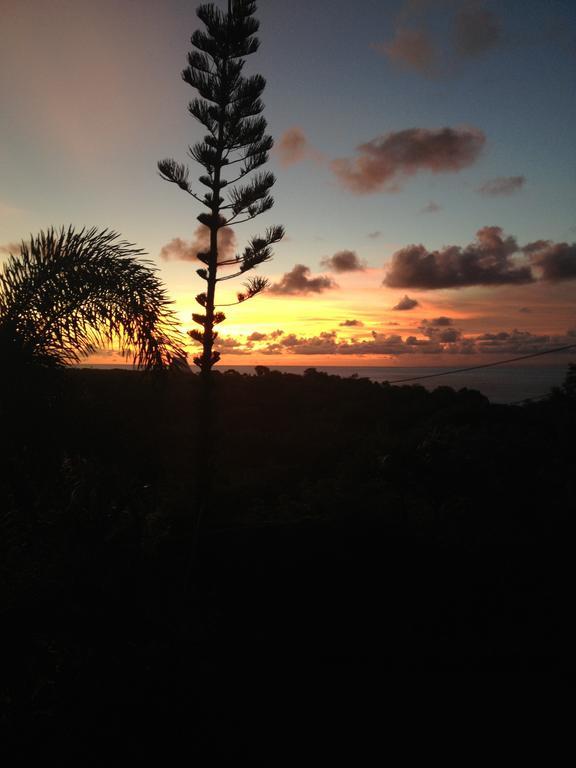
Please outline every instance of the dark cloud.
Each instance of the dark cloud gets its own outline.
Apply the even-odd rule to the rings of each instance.
[[[453,328],[445,328],[437,330],[428,329],[431,334],[431,337],[437,340],[442,343],[452,343],[457,341],[462,337],[462,333],[459,329]]]
[[[332,170],[346,188],[357,194],[363,194],[381,191],[396,191],[400,182],[405,178],[422,171],[434,173],[455,172],[471,165],[476,161],[486,141],[484,133],[476,128],[461,128],[455,129],[446,127],[434,130],[415,128],[389,133],[362,144],[358,148],[359,156],[353,159],[341,159],[332,161]]]
[[[248,336],[247,339],[248,342],[257,342],[265,340],[267,340],[269,335],[258,332],[254,332]]]
[[[504,237],[501,228],[492,226],[480,229],[477,233],[476,241],[463,248],[459,246],[447,246],[439,251],[429,251],[422,245],[411,245],[397,251],[393,256],[384,281],[385,285],[392,288],[434,289],[462,287],[477,285],[492,285],[521,284],[533,282],[534,278],[528,265],[517,266],[510,257],[520,249],[515,239],[511,237]]]
[[[526,307],[522,307],[518,309],[519,314],[520,313],[531,313],[532,311],[530,308]]]
[[[442,206],[433,201],[429,201],[420,211],[420,213],[434,213],[438,212],[442,210]]]
[[[178,237],[173,239],[161,248],[160,255],[162,259],[169,260],[196,261],[198,252],[208,252],[210,244],[210,229],[201,223],[195,230],[193,240],[185,240]],[[231,227],[222,227],[218,233],[218,246],[219,256],[223,258],[228,258],[232,256],[236,248],[236,237],[234,231]]]
[[[353,320],[346,320],[340,323],[339,324],[340,327],[363,327],[364,324],[360,321],[356,319],[351,319]]]
[[[418,72],[427,75],[435,73],[438,66],[436,50],[427,33],[422,29],[397,28],[394,38],[386,43],[373,44],[372,48],[389,59],[392,63],[401,68]]]
[[[406,354],[412,354],[415,350],[410,345],[403,341],[401,336],[393,334],[375,334],[371,340],[358,341],[350,342],[346,344],[341,343],[338,350],[340,354],[351,355],[375,355],[398,356]]]
[[[501,24],[498,16],[489,9],[471,6],[461,8],[455,16],[454,39],[456,53],[462,57],[476,57],[482,55],[500,42],[502,33]]]
[[[415,352],[433,354],[438,354],[444,350],[441,345],[430,339],[421,339],[414,336],[407,336],[404,342],[410,352],[415,353]]]
[[[485,333],[480,335],[475,339],[479,342],[490,341],[490,342],[499,341],[504,341],[510,338],[510,332],[498,332],[496,333]]]
[[[525,246],[524,250],[530,254],[530,258],[533,264],[539,271],[542,280],[557,282],[576,279],[576,243],[542,243],[545,241],[540,241]]]
[[[279,344],[282,347],[293,347],[305,342],[305,337],[298,337],[293,333],[286,335]]]
[[[510,196],[524,187],[526,180],[524,176],[513,176],[511,177],[500,177],[492,179],[484,183],[478,188],[478,192],[483,195],[488,197],[501,196]]]
[[[461,337],[462,333],[459,329],[453,328],[441,328],[427,327],[424,332],[427,337],[435,341],[442,343],[453,343],[458,341]]]
[[[540,335],[515,329],[511,332],[487,333],[477,336],[474,340],[478,353],[520,355],[548,351],[566,343],[567,339],[563,336]]]
[[[320,293],[338,286],[330,277],[326,276],[309,277],[311,271],[309,267],[301,264],[296,264],[290,272],[284,274],[279,283],[271,285],[268,291],[273,294],[282,295],[306,295],[312,293]]]
[[[537,253],[552,245],[552,241],[548,240],[538,240],[527,244],[522,247],[522,251],[527,254]]]
[[[324,258],[320,263],[324,267],[338,273],[342,273],[356,271],[364,271],[366,267],[365,263],[361,261],[355,251],[346,250],[342,250],[329,257]]]
[[[405,295],[393,308],[393,310],[402,311],[407,311],[419,306],[419,302]]]
[[[389,288],[430,289],[454,288],[480,285],[519,285],[539,281],[558,282],[576,279],[576,243],[554,243],[548,240],[538,240],[520,247],[514,237],[504,236],[501,227],[488,226],[478,230],[475,242],[465,247],[447,246],[438,251],[429,251],[422,245],[410,245],[394,253],[383,282]]]
[[[278,329],[270,333],[270,338],[275,339],[276,339],[283,335],[284,333],[284,331],[280,329]]]
[[[373,239],[375,239],[379,238],[382,234],[382,232],[378,230],[370,233],[368,233],[367,237]]]
[[[453,326],[453,322],[449,317],[441,316],[431,320],[422,320],[419,327],[420,332],[428,338],[438,343],[444,344],[458,342],[462,337],[462,332]]]

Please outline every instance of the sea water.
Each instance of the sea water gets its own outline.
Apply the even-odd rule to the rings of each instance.
[[[448,386],[457,390],[465,388],[478,390],[495,403],[515,403],[544,397],[555,387],[560,387],[565,378],[568,368],[568,361],[564,364],[534,365],[503,365],[460,372],[458,368],[450,367],[423,367],[377,366],[371,367],[355,366],[312,366],[318,371],[345,378],[353,376],[367,378],[379,382],[401,383],[405,379],[416,379],[405,384],[421,385],[430,391],[440,386]],[[218,371],[232,370],[244,374],[255,375],[255,365],[230,366],[223,362],[216,367]],[[269,365],[270,370],[302,375],[309,366],[279,366]],[[89,364],[82,367],[103,369],[124,368],[129,369],[133,366],[120,364]]]
[[[387,381],[393,384],[404,379],[417,379],[435,374],[431,377],[405,383],[423,386],[431,390],[441,386],[448,386],[458,390],[463,388],[476,389],[495,403],[511,403],[545,396],[553,388],[561,385],[566,375],[568,364],[555,364],[546,366],[530,365],[519,366],[505,365],[460,372],[457,368],[443,367],[393,367],[313,366],[319,371],[343,377],[358,376],[381,382]],[[310,366],[269,366],[271,370],[276,370],[288,373],[301,374]],[[254,374],[254,366],[228,366],[222,364],[217,367],[221,371],[232,369],[241,373]]]

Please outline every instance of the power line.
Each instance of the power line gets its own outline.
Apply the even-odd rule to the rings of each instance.
[[[550,397],[551,391],[546,393],[542,394],[520,400],[504,403],[506,405],[522,405],[534,401],[538,401]]]
[[[464,372],[497,366],[541,356],[568,350],[576,347],[576,343],[517,357],[485,364],[457,369],[451,369],[437,373],[423,375],[419,376],[400,379],[387,380],[388,383],[393,384],[405,383],[410,382]]]

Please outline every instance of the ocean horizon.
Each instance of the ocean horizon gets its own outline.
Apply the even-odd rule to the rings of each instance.
[[[279,366],[273,365],[267,366],[270,370],[301,375],[309,368],[314,367],[317,371],[346,378],[352,377],[367,378],[377,382],[401,383],[405,379],[417,379],[421,377],[434,377],[406,382],[406,385],[420,385],[431,391],[443,385],[458,390],[465,388],[478,390],[495,403],[512,403],[545,397],[554,387],[560,387],[565,378],[568,368],[568,362],[564,364],[533,365],[506,365],[462,371],[459,367],[409,366]],[[232,370],[242,374],[255,375],[255,365],[233,365],[219,364],[215,369],[221,372]],[[80,367],[94,369],[133,369],[131,364],[87,364]]]

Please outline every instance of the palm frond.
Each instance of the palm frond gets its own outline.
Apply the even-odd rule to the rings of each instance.
[[[142,259],[143,251],[124,241],[112,230],[92,228],[78,231],[71,227],[58,230],[52,228],[22,243],[20,257],[9,257],[0,276],[0,353],[5,361],[65,365],[75,363],[105,345],[116,343],[124,355],[131,356],[135,365],[144,368],[162,368],[177,358],[185,358],[177,319],[163,285],[151,263]]]

